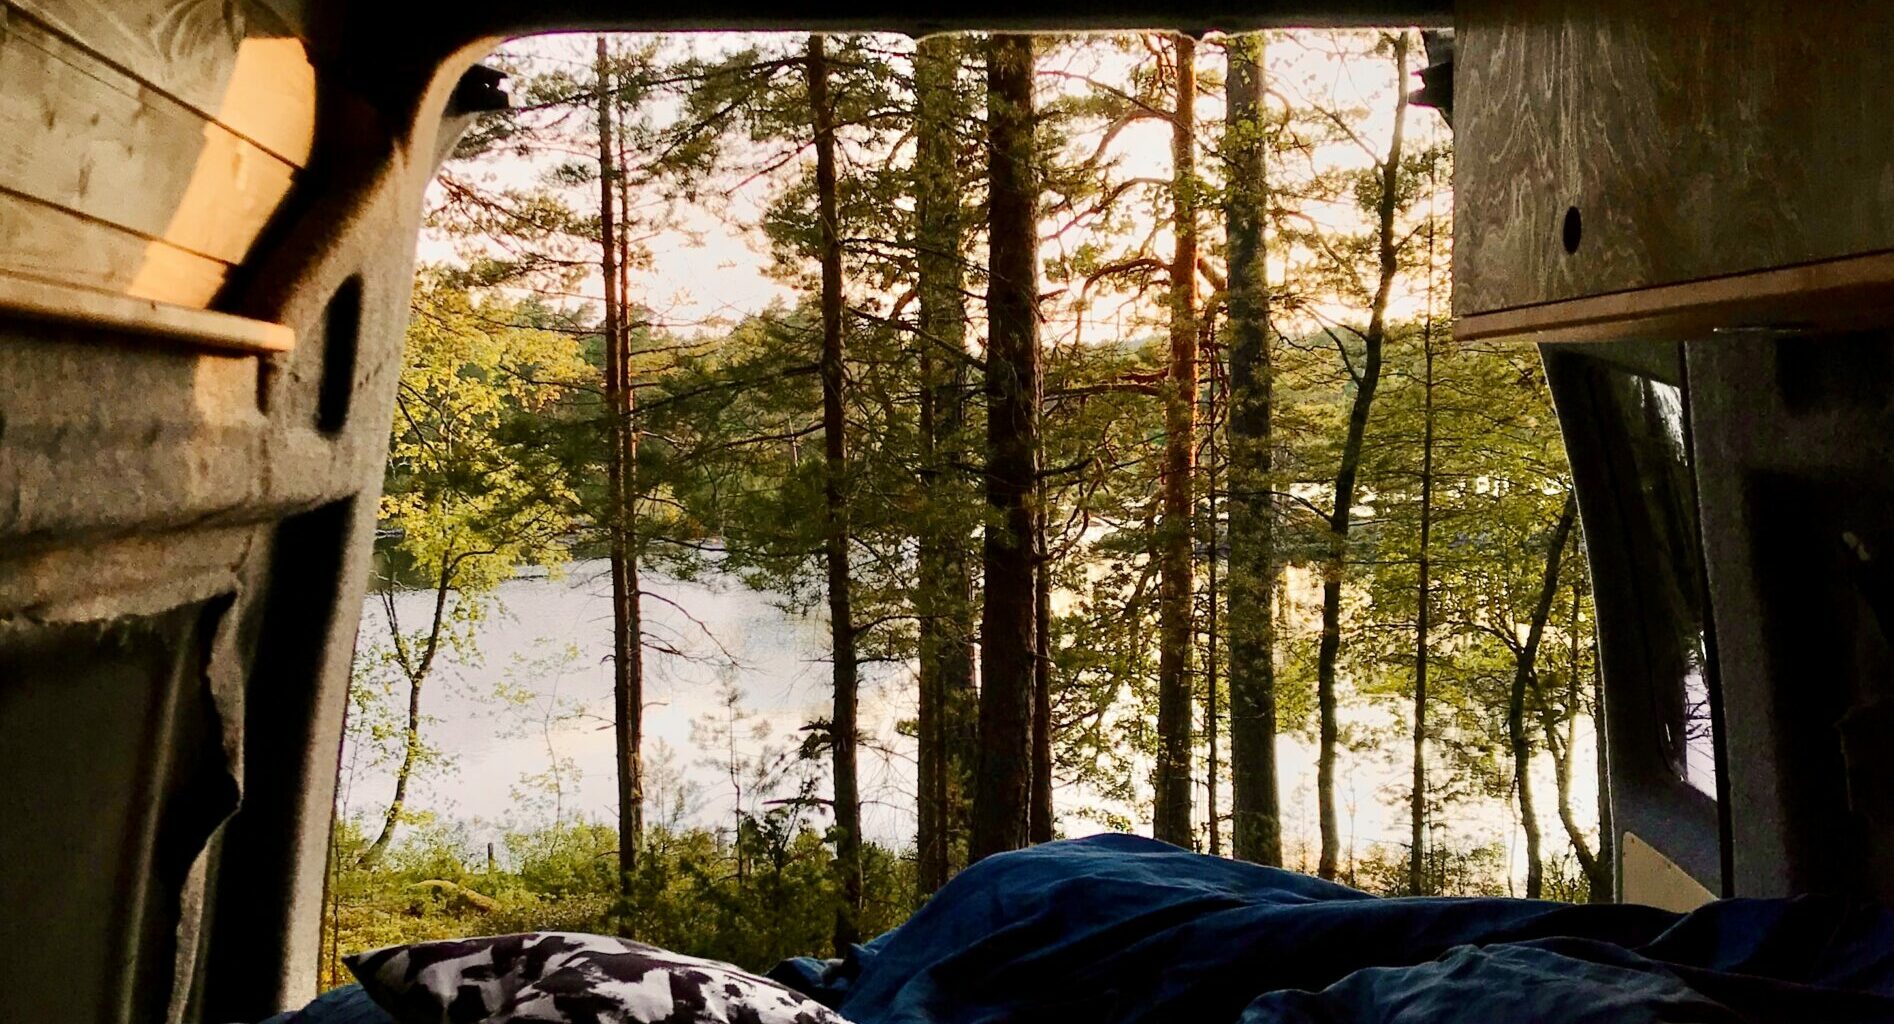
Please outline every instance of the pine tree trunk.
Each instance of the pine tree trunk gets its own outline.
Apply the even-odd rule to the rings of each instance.
[[[1222,829],[1219,801],[1220,767],[1219,649],[1218,496],[1216,435],[1219,376],[1213,359],[1212,381],[1208,393],[1206,416],[1210,433],[1207,439],[1205,548],[1206,554],[1206,615],[1204,680],[1207,759],[1206,774],[1206,816],[1208,824],[1208,852],[1213,856],[1223,855]]]
[[[917,575],[914,602],[920,636],[917,663],[917,717],[916,878],[917,896],[924,898],[939,889],[948,879],[948,836],[947,701],[941,662],[943,641],[939,595],[946,566],[941,543],[931,521],[922,525],[917,543]],[[938,482],[938,396],[930,385],[937,372],[938,357],[923,342],[918,359],[923,382],[919,397],[919,424],[924,487],[931,512],[937,508]]]
[[[1380,160],[1381,185],[1375,228],[1380,272],[1363,341],[1360,370],[1353,370],[1355,391],[1349,414],[1344,443],[1335,481],[1323,573],[1323,597],[1317,671],[1319,727],[1317,781],[1321,842],[1317,873],[1327,880],[1336,877],[1341,846],[1335,789],[1335,769],[1339,731],[1336,689],[1340,642],[1340,609],[1347,557],[1347,547],[1368,419],[1381,374],[1387,306],[1398,267],[1394,234],[1399,166],[1402,161],[1407,93],[1397,89],[1395,112],[1388,153]],[[1393,37],[1397,81],[1406,82],[1408,35],[1404,32]]]
[[[623,265],[621,261],[621,308],[620,337],[617,347],[618,382],[615,389],[620,397],[619,461],[622,465],[623,492],[618,507],[624,523],[620,530],[622,578],[615,577],[614,604],[614,719],[620,784],[619,831],[630,842],[621,846],[621,858],[629,849],[634,867],[643,836],[642,695],[643,673],[640,544],[637,537],[637,432],[635,398],[630,375],[630,327],[624,314]]]
[[[604,298],[604,386],[608,419],[608,552],[612,580],[614,744],[618,787],[618,849],[621,884],[628,894],[630,874],[635,866],[641,830],[642,796],[639,775],[642,707],[641,646],[635,554],[629,541],[632,492],[629,478],[637,444],[630,423],[630,395],[619,238],[614,191],[617,175],[613,134],[613,88],[607,40],[603,35],[596,40],[596,61],[600,174],[600,257]]]
[[[987,40],[989,198],[989,340],[984,378],[988,408],[986,474],[987,523],[983,546],[985,597],[982,619],[979,745],[969,859],[1022,847],[1028,840],[1031,763],[1032,674],[1035,640],[1035,614],[1032,499],[1039,462],[1040,359],[1037,314],[1038,187],[1034,168],[1033,41],[1028,34],[996,34]]]
[[[1535,899],[1543,897],[1543,860],[1540,830],[1529,777],[1532,748],[1525,721],[1527,691],[1535,677],[1537,653],[1556,597],[1561,560],[1576,514],[1574,497],[1569,492],[1550,540],[1540,593],[1530,621],[1527,639],[1517,652],[1508,710],[1508,731],[1514,767],[1514,783],[1518,798],[1527,851],[1526,898]]]
[[[1054,835],[1052,765],[1050,620],[1050,569],[1047,533],[1047,497],[1044,479],[1039,482],[1035,529],[1037,560],[1035,571],[1035,624],[1032,784],[1028,841],[1034,844],[1051,842]]]
[[[625,753],[620,775],[629,779],[629,792],[622,796],[619,830],[632,836],[634,852],[642,846],[644,818],[642,749],[643,673],[641,556],[645,548],[639,535],[638,501],[640,492],[637,473],[639,437],[636,390],[632,387],[632,340],[634,329],[630,295],[631,233],[623,228],[631,208],[627,178],[621,172],[618,187],[620,221],[618,254],[619,302],[617,358],[622,430],[619,436],[623,476],[624,588],[622,630],[627,641],[625,679],[622,702],[615,709],[617,722],[627,723],[617,745]],[[626,166],[621,133],[619,167]]]
[[[976,556],[967,536],[955,537],[947,547],[948,582],[960,587],[947,593],[958,602],[951,614],[944,617],[952,629],[953,656],[941,660],[946,714],[947,815],[945,821],[949,875],[966,866],[970,858],[974,798],[980,751],[980,694],[975,671],[979,653],[973,573],[977,567]]]
[[[1278,573],[1275,550],[1277,508],[1272,489],[1272,363],[1268,329],[1268,288],[1265,257],[1266,165],[1262,127],[1264,84],[1264,46],[1261,34],[1244,34],[1227,39],[1226,138],[1231,180],[1227,196],[1228,279],[1227,296],[1230,357],[1228,512],[1229,522],[1229,682],[1233,853],[1238,858],[1271,865],[1281,864],[1281,833],[1276,753],[1275,596]]]
[[[959,509],[968,498],[954,468],[962,457],[967,362],[957,356],[965,346],[966,318],[963,295],[961,188],[955,141],[962,116],[956,85],[962,42],[938,33],[919,40],[915,55],[916,148],[914,172],[919,345],[922,386],[920,395],[922,482],[929,514],[918,532],[916,610],[921,632],[919,664],[917,886],[923,896],[944,886],[951,872],[955,837],[964,838],[964,805],[972,759],[973,653],[968,549]]]
[[[1426,742],[1432,577],[1431,546],[1435,432],[1433,327],[1431,319],[1423,325],[1424,397],[1417,577],[1414,678],[1411,739],[1412,747],[1412,773],[1410,799],[1410,852],[1408,870],[1409,893],[1421,896],[1427,889],[1425,873],[1426,833]]]
[[[1163,512],[1159,532],[1159,610],[1158,749],[1154,774],[1153,837],[1187,848],[1193,845],[1192,815],[1194,694],[1191,678],[1191,600],[1193,591],[1192,520],[1198,342],[1196,288],[1198,235],[1195,163],[1195,40],[1183,34],[1175,36],[1176,104],[1172,117],[1174,254],[1170,269],[1169,369],[1165,397],[1165,450],[1161,486]]]
[[[815,140],[817,212],[820,231],[822,349],[819,363],[823,389],[825,533],[825,557],[832,643],[833,707],[829,736],[832,754],[837,865],[844,900],[838,911],[834,939],[838,957],[859,939],[858,922],[862,895],[860,813],[857,773],[858,689],[855,633],[850,600],[849,529],[844,481],[846,472],[845,391],[842,327],[842,255],[838,221],[833,112],[829,95],[829,68],[822,35],[809,36],[806,69]]]

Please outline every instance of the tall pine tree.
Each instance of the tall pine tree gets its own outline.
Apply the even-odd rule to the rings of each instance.
[[[1040,354],[1038,328],[1038,188],[1034,166],[1033,37],[998,33],[987,41],[989,204],[988,341],[985,368],[987,411],[986,496],[989,517],[983,543],[984,600],[981,633],[980,751],[976,775],[970,855],[974,859],[1024,846],[1028,842],[1036,614],[1033,504],[1039,466]]]

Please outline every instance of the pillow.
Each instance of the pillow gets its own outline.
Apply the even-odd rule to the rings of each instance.
[[[841,1016],[801,994],[727,964],[685,956],[624,939],[572,933],[541,932],[389,947],[349,957],[346,962],[368,992],[402,1024],[777,1024],[848,1024]]]

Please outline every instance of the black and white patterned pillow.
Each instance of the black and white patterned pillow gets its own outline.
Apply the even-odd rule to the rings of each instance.
[[[845,1019],[807,997],[728,964],[694,958],[628,940],[575,933],[544,932],[423,943],[381,949],[349,957],[346,963],[370,994],[402,1024],[845,1024]]]

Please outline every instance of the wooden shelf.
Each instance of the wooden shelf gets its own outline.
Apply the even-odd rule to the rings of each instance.
[[[266,356],[290,351],[295,343],[295,331],[287,326],[209,310],[197,309],[0,272],[0,317],[13,317],[162,338],[181,347]]]
[[[1542,344],[1641,339],[1685,340],[1720,333],[1758,332],[1781,333],[1848,330],[1894,323],[1894,251],[1884,251],[1682,283],[1467,315],[1456,320],[1455,337],[1466,341],[1508,339]]]

